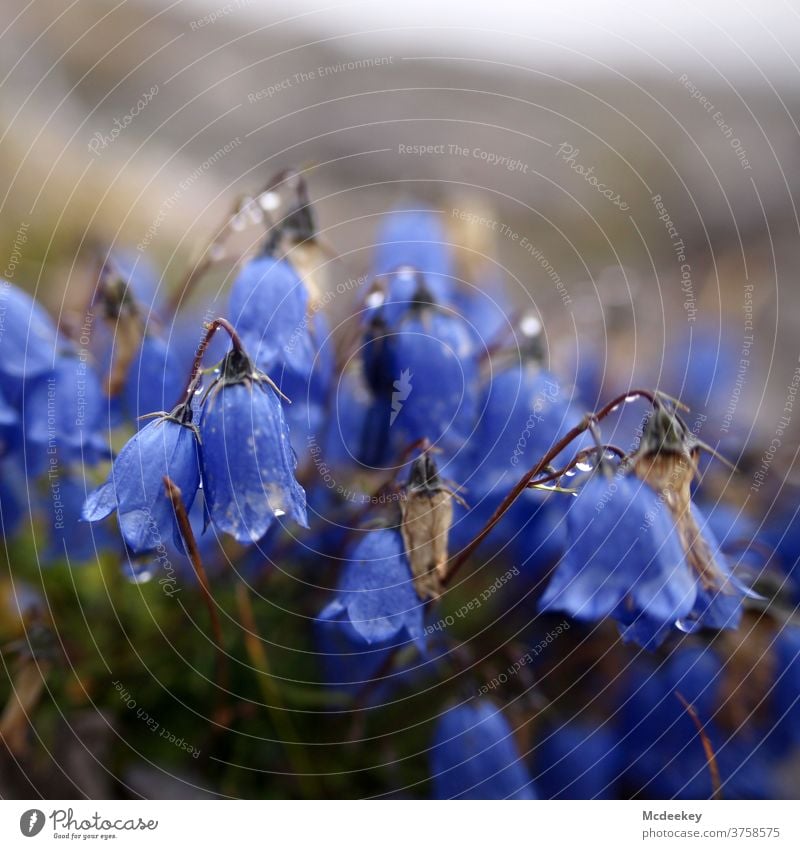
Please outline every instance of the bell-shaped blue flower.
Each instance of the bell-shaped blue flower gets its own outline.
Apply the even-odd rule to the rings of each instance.
[[[146,333],[138,353],[129,368],[123,392],[124,409],[131,420],[138,422],[144,416],[160,411],[172,408],[181,396],[183,388],[183,374],[176,351],[162,336],[156,333]]]
[[[458,705],[451,708],[441,716],[436,725],[430,757],[430,766],[435,798],[481,800],[507,799],[528,800],[536,798],[531,777],[516,747],[511,727],[498,709],[487,699],[475,703]]]
[[[286,515],[307,528],[305,492],[295,479],[296,459],[279,397],[268,377],[258,370],[243,351],[234,348],[223,361],[219,378],[211,388],[204,403],[200,427],[203,450],[203,486],[208,513],[215,527],[243,543],[257,542],[266,534],[276,518]]]
[[[56,327],[46,310],[25,292],[7,281],[0,279],[0,377],[5,382],[38,376],[52,369],[58,334]]]
[[[369,644],[384,643],[403,633],[424,651],[424,606],[415,590],[410,566],[399,531],[392,528],[369,530],[355,547],[346,564],[342,573],[336,598],[321,612],[320,619],[333,619],[346,614],[354,630]]]
[[[567,548],[540,603],[543,610],[561,610],[580,620],[592,621],[611,616],[627,624],[641,614],[662,626],[670,626],[692,612],[697,595],[696,581],[687,563],[674,522],[666,508],[648,486],[632,476],[620,474],[610,478],[597,471],[584,485],[567,512]]]
[[[244,345],[262,371],[269,372],[277,365],[284,364],[298,373],[307,375],[313,369],[314,347],[310,335],[308,314],[309,298],[307,289],[290,263],[286,260],[264,255],[251,260],[242,268],[232,286],[228,310],[229,318],[239,334]]]
[[[371,428],[378,428],[384,435],[384,461],[403,451],[410,444],[424,438],[449,453],[457,452],[472,432],[477,414],[477,391],[478,364],[472,336],[459,316],[426,300],[417,300],[409,306],[403,318],[394,328],[379,332],[370,328],[363,350],[365,374],[375,399],[367,424]]]
[[[389,301],[406,301],[413,295],[413,288],[404,288],[403,267],[417,269],[427,277],[431,291],[440,303],[449,302],[453,291],[455,261],[453,252],[440,214],[430,209],[417,209],[407,208],[393,211],[383,220],[377,234],[372,269],[375,276],[386,275],[397,278],[389,284]]]
[[[103,431],[103,411],[105,403],[99,379],[92,364],[84,357],[69,353],[58,356],[53,370],[32,380],[26,385],[23,404],[24,433],[29,449],[30,468],[40,471],[46,466],[46,457],[57,454],[64,463],[78,462],[93,463],[108,451]]]
[[[181,405],[169,415],[164,414],[149,423],[129,440],[115,459],[107,482],[89,495],[83,507],[82,518],[90,522],[102,520],[116,510],[122,535],[127,545],[136,553],[160,548],[172,534],[179,548],[183,547],[172,504],[165,491],[164,477],[168,476],[180,490],[187,510],[191,508],[200,484],[200,463],[196,429],[192,426],[190,407]]]
[[[535,777],[536,785],[542,796],[552,799],[574,799],[581,800],[618,798],[617,785],[623,773],[625,765],[617,734],[609,725],[594,725],[587,722],[569,722],[559,726],[544,729],[535,750],[536,772]]]

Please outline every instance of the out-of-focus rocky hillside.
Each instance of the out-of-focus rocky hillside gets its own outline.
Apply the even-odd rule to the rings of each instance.
[[[175,280],[206,231],[217,223],[236,193],[255,188],[285,165],[306,166],[322,228],[355,274],[365,269],[376,215],[396,201],[418,196],[446,211],[457,238],[497,256],[519,297],[533,297],[550,321],[554,337],[621,327],[637,331],[613,354],[622,362],[661,357],[684,328],[689,309],[718,326],[743,324],[744,286],[754,282],[757,370],[750,373],[745,390],[756,404],[767,380],[778,397],[791,379],[797,360],[797,195],[800,182],[800,90],[787,75],[782,86],[753,67],[733,83],[714,71],[714,56],[698,56],[687,32],[685,63],[679,51],[669,65],[643,52],[640,66],[624,72],[577,52],[556,69],[539,62],[535,32],[493,35],[455,57],[446,31],[419,44],[384,37],[380,31],[346,34],[317,31],[309,15],[281,23],[258,3],[174,4],[79,2],[67,5],[8,0],[0,49],[2,137],[0,154],[3,194],[0,221],[5,254],[15,257],[15,278],[40,287],[51,306],[86,282],[92,248],[111,243],[142,247],[164,267],[167,283]],[[677,245],[684,245],[689,271],[682,271]],[[463,221],[464,210],[482,220]]]

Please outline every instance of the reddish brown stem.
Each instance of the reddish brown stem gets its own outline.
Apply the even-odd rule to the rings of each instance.
[[[597,413],[588,414],[547,452],[534,466],[525,473],[506,496],[483,528],[455,557],[442,582],[446,586],[467,560],[499,522],[517,499],[526,489],[532,478],[541,473],[559,453],[593,424],[600,421],[628,399],[644,398],[654,405],[655,397],[651,392],[644,390],[633,390],[612,400]]]
[[[696,711],[693,705],[689,703],[679,691],[675,691],[675,695],[682,705],[692,720],[699,734],[706,758],[712,783],[712,799],[717,800],[723,798],[720,774],[714,751],[710,740],[707,735]]]
[[[244,346],[238,333],[230,322],[226,318],[218,317],[205,325],[206,331],[196,351],[182,400],[189,401],[202,367],[202,362],[209,345],[218,329],[223,328],[228,334],[234,349],[244,354]]]

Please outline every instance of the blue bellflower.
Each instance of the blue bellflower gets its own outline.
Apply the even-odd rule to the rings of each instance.
[[[102,520],[116,510],[122,535],[127,545],[136,553],[159,548],[172,535],[180,550],[183,546],[172,504],[165,491],[164,477],[168,476],[181,491],[186,510],[191,508],[200,484],[199,450],[195,428],[191,424],[191,415],[188,407],[180,405],[169,415],[163,414],[149,423],[128,441],[115,460],[108,481],[88,496],[83,508],[82,519],[91,522]]]
[[[414,588],[411,570],[401,535],[396,529],[386,528],[368,531],[355,547],[344,568],[336,597],[320,614],[320,619],[329,620],[346,615],[355,632],[369,644],[384,643],[403,633],[424,651],[424,607]]]
[[[453,253],[448,241],[441,214],[429,208],[402,208],[391,211],[383,220],[377,234],[373,265],[374,274],[385,274],[400,265],[412,265],[427,274],[432,273],[448,276],[452,274],[454,269]]]
[[[593,621],[611,616],[627,626],[641,615],[663,627],[670,627],[692,611],[697,595],[695,580],[687,564],[674,522],[667,510],[648,486],[632,476],[618,475],[610,480],[600,472],[593,474],[572,503],[566,516],[568,546],[539,604],[544,611],[561,610],[579,620]]]
[[[314,349],[309,330],[308,307],[309,297],[307,289],[290,263],[286,260],[264,255],[251,260],[241,270],[232,286],[228,309],[229,318],[260,369],[265,373],[282,364],[303,375],[308,375],[313,367]]]
[[[52,369],[58,334],[55,325],[46,310],[25,292],[5,280],[0,279],[0,380],[6,384],[40,375]]]
[[[496,707],[486,699],[475,703],[454,706],[442,715],[436,725],[430,757],[430,764],[435,798],[481,800],[506,799],[528,800],[536,798],[531,777],[517,750],[511,727]]]
[[[124,409],[129,418],[141,425],[140,418],[159,411],[171,409],[181,396],[183,388],[183,371],[175,348],[158,334],[153,332],[146,332],[138,353],[129,368],[123,392]]]
[[[374,397],[374,402],[365,420],[364,443],[372,433],[371,445],[383,445],[383,462],[403,451],[412,442],[425,438],[449,453],[458,451],[472,431],[477,413],[476,387],[478,375],[478,366],[472,337],[460,317],[431,303],[426,293],[424,299],[415,301],[408,306],[402,319],[393,329],[369,328],[363,349],[364,373]],[[381,434],[380,441],[374,438],[375,431]]]
[[[544,729],[541,740],[536,747],[536,785],[542,795],[551,799],[574,799],[581,800],[618,798],[617,785],[624,770],[624,763],[617,733],[607,724],[599,725],[575,721],[551,728]]]
[[[45,464],[46,453],[52,454],[57,451],[60,460],[67,463],[78,462],[95,463],[108,451],[103,432],[103,412],[105,404],[99,378],[92,365],[83,358],[70,353],[59,356],[52,372],[48,372],[28,382],[25,389],[23,405],[24,432],[33,462],[31,468],[41,470]]]
[[[271,380],[258,370],[246,354],[234,348],[223,361],[219,378],[211,387],[204,403],[200,427],[203,450],[203,486],[209,516],[217,528],[243,543],[256,542],[264,537],[276,518],[288,515],[303,527],[307,527],[305,492],[295,478],[296,460],[280,400]]]

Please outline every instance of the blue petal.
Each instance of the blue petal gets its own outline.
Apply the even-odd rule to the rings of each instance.
[[[288,515],[301,525],[307,527],[305,493],[294,477],[296,460],[278,396],[269,387],[232,384],[211,393],[205,405],[201,422],[204,490],[210,516],[215,526],[243,543],[256,542],[264,536],[276,517]]]
[[[339,596],[334,604],[343,605],[355,630],[369,643],[379,643],[392,638],[403,630],[424,650],[424,604],[417,596],[401,536],[396,529],[376,529],[366,533],[356,546],[342,574]]]
[[[579,619],[592,620],[611,615],[624,603],[634,611],[644,611],[651,620],[672,623],[689,613],[696,599],[696,582],[686,562],[674,523],[668,510],[649,487],[635,478],[617,475],[612,481],[596,473],[583,488],[567,514],[569,547],[557,569],[541,601],[542,609],[564,610]],[[625,613],[626,625],[630,617]]]
[[[0,281],[0,373],[13,378],[30,378],[44,373],[52,368],[57,339],[57,330],[48,313],[25,292],[4,280]]]
[[[535,799],[531,777],[516,748],[512,730],[502,714],[487,700],[476,703],[455,706],[442,715],[436,726],[430,758],[435,797],[439,799]]]
[[[200,481],[199,455],[196,437],[192,429],[167,419],[159,419],[151,422],[128,441],[114,462],[108,483],[89,496],[83,510],[83,518],[88,521],[95,521],[107,515],[112,492],[116,502],[122,534],[127,544],[136,552],[159,548],[176,533],[174,511],[164,489],[164,477],[168,476],[181,491],[186,510],[190,510],[196,496]]]
[[[267,373],[277,364],[284,363],[299,373],[308,374],[313,366],[314,349],[310,339],[308,323],[308,292],[289,261],[268,256],[262,256],[248,262],[241,270],[232,287],[228,311],[230,319],[259,367]]]

